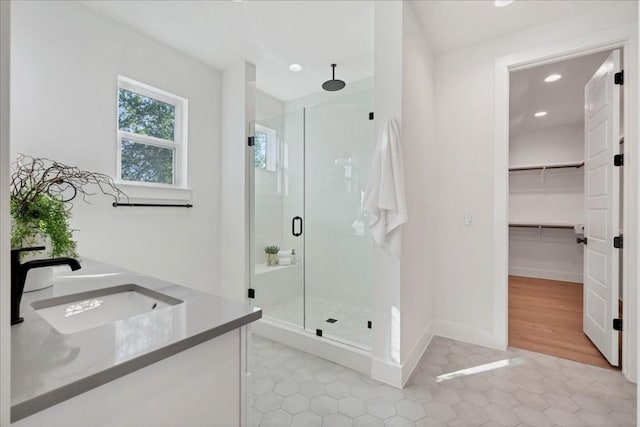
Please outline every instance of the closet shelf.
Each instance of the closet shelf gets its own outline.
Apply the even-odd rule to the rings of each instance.
[[[527,223],[519,222],[517,223],[509,223],[509,227],[520,228],[542,228],[563,229],[568,229],[575,230],[575,224],[557,223]]]
[[[516,171],[539,170],[555,169],[572,168],[579,168],[583,167],[585,163],[584,161],[579,161],[581,162],[560,163],[541,165],[533,165],[515,166],[509,167],[509,171]]]

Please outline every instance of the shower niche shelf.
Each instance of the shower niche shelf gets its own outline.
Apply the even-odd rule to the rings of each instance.
[[[283,265],[271,266],[267,266],[266,263],[262,263],[264,264],[259,264],[255,266],[255,275],[259,275],[268,273],[285,269],[293,267],[296,267],[300,264]]]

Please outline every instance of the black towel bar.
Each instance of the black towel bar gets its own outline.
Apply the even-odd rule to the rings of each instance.
[[[188,203],[184,204],[167,204],[145,203],[125,203],[113,202],[112,205],[114,207],[166,207],[192,208],[194,206]]]

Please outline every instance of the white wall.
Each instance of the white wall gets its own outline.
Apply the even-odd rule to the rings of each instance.
[[[277,117],[283,114],[284,108],[284,102],[258,89],[256,91],[256,98],[255,113],[257,122],[276,120],[274,126],[280,126],[278,130],[282,131],[282,117]],[[259,69],[257,72],[257,80],[259,80]]]
[[[616,2],[604,9],[585,15],[572,17],[485,43],[456,50],[440,55],[436,60],[436,118],[437,156],[439,160],[436,166],[437,176],[444,177],[435,192],[434,209],[434,220],[438,226],[435,236],[438,249],[435,258],[435,316],[438,320],[435,333],[499,348],[505,337],[494,331],[494,287],[504,285],[494,282],[496,262],[493,258],[494,240],[494,216],[501,213],[494,210],[494,152],[495,64],[497,58],[582,36],[636,21],[636,2]],[[474,224],[465,226],[465,210],[473,214]]]
[[[372,377],[385,382],[399,386],[402,382],[401,373],[401,365],[400,270],[400,262],[394,255],[382,251],[374,244],[372,272],[372,318],[373,325],[372,348]],[[374,70],[375,88],[375,108],[376,138],[383,120],[394,118],[402,125],[402,63],[403,59],[402,38],[403,12],[404,2],[392,1],[375,1],[375,66]]]
[[[0,287],[0,426],[5,427],[9,425],[10,415],[10,361],[11,355],[10,342],[10,286],[5,285],[10,282],[9,252],[10,248],[9,227],[9,168],[10,160],[9,133],[10,117],[9,113],[10,101],[9,95],[10,89],[10,10],[12,2],[0,2],[0,283],[6,284]]]
[[[255,265],[265,263],[264,254],[264,247],[272,244],[283,245],[283,233],[290,228],[284,227],[283,210],[284,196],[278,182],[281,176],[278,172],[255,168],[255,204],[257,208],[255,212]],[[256,90],[256,123],[276,131],[277,138],[282,140],[284,136],[284,103],[277,99],[259,90]]]
[[[283,139],[287,152],[287,166],[282,170],[283,188],[284,195],[283,200],[281,221],[282,225],[281,246],[284,250],[296,249],[299,259],[304,260],[304,242],[305,236],[292,236],[292,219],[297,216],[304,217],[305,201],[304,197],[305,175],[304,167],[305,163],[304,138],[305,127],[304,122],[304,112],[303,108],[289,109],[289,102],[284,104],[285,112],[283,118],[284,126]],[[296,285],[302,293],[302,275]]]
[[[361,193],[365,187],[372,159],[375,140],[373,123],[367,116],[373,108],[373,91],[369,90],[355,94],[342,96],[332,101],[307,107],[305,114],[305,293],[310,295],[371,310],[371,254],[372,240],[368,230],[353,225],[357,222],[364,224],[365,219],[362,213]],[[362,322],[362,329],[366,333],[366,322]]]
[[[403,12],[403,37],[402,142],[404,160],[406,193],[409,222],[404,225],[401,268],[401,307],[403,380],[405,381],[422,355],[433,334],[432,326],[434,299],[434,269],[433,262],[436,249],[433,239],[437,225],[434,220],[433,202],[436,188],[440,179],[435,175],[436,165],[440,160],[436,155],[435,118],[434,55],[415,17],[410,3],[406,3]]]
[[[509,166],[516,166],[579,162],[584,160],[584,123],[579,123],[515,131],[510,134],[509,149]]]
[[[386,119],[394,118],[399,121],[405,170],[405,181],[409,222],[403,226],[401,260],[375,246],[373,266],[373,316],[372,377],[399,387],[405,383],[431,339],[434,301],[434,263],[436,247],[434,237],[436,227],[434,202],[435,190],[442,180],[436,174],[436,164],[442,160],[436,157],[435,122],[434,58],[428,42],[413,14],[412,6],[407,2],[381,1],[375,4],[375,88],[376,92],[375,111],[377,127]]]
[[[74,201],[73,224],[81,255],[210,292],[216,293],[219,266],[220,146],[220,129],[221,77],[220,72],[97,14],[84,6],[70,2],[16,2],[12,12],[12,159],[18,153],[47,157],[88,170],[116,175],[116,126],[117,78],[120,74],[184,97],[189,100],[189,185],[192,190],[193,209],[163,208],[112,208],[110,200],[97,196],[87,205],[78,200]],[[136,191],[125,188],[132,197]]]
[[[246,293],[250,280],[250,268],[253,258],[251,237],[253,228],[250,219],[250,213],[253,197],[252,188],[249,184],[254,178],[254,169],[251,165],[250,152],[248,148],[249,126],[255,120],[256,108],[256,70],[253,64],[241,61],[226,68],[223,72],[222,86],[223,91],[222,138],[222,149],[221,158],[222,162],[220,186],[222,203],[218,207],[220,214],[220,238],[218,244],[220,248],[220,295],[239,302],[246,302]]]
[[[509,173],[509,208],[510,222],[584,224],[584,168],[550,169],[543,174],[542,170],[530,171],[513,171]],[[576,243],[576,233],[572,230],[509,228],[509,274],[582,283],[583,271],[583,246]],[[571,162],[581,162],[584,158],[583,123],[540,128],[511,133],[509,145],[510,166],[537,165]]]
[[[573,230],[549,229],[511,228],[509,234],[509,274],[512,275],[545,279],[583,283],[583,246],[576,243],[576,238],[583,236],[575,234]]]
[[[637,28],[635,37],[640,40],[640,7],[638,7],[636,13],[636,20],[639,24]],[[640,100],[640,85],[636,85],[635,90],[630,91],[631,97],[634,97],[638,100]],[[636,331],[640,331],[640,316],[631,317],[631,321],[636,327]],[[634,264],[640,265],[640,253],[636,251],[636,256],[627,258]],[[640,124],[640,109],[636,109],[635,115],[629,114],[630,120],[635,120]],[[636,401],[636,414],[640,412],[640,395],[637,394]],[[636,292],[635,297],[636,303],[636,307],[640,309],[640,292]],[[635,365],[640,367],[640,351],[636,351],[636,356]],[[636,70],[640,70],[640,55],[636,55]],[[636,206],[636,212],[640,211],[640,206]],[[635,202],[640,205],[640,198]]]

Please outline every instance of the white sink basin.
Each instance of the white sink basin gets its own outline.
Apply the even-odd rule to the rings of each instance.
[[[133,284],[126,284],[113,287],[68,295],[33,302],[31,305],[37,312],[41,316],[59,332],[65,334],[70,334],[132,317],[182,303],[183,301],[155,291]]]

